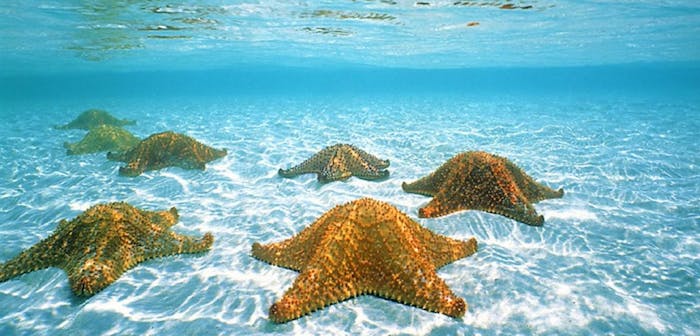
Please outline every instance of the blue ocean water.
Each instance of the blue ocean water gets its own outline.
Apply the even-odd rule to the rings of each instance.
[[[615,334],[694,335],[700,328],[700,78],[700,6],[693,1],[511,1],[497,2],[415,1],[183,1],[127,1],[6,1],[0,10],[0,190],[0,262],[8,260],[50,234],[61,219],[71,219],[95,203],[123,201],[151,210],[177,207],[181,217],[176,232],[198,235],[211,231],[216,239],[210,253],[157,259],[138,265],[102,292],[85,300],[72,296],[65,273],[53,268],[30,273],[0,284],[0,335],[182,335],[281,334],[586,335]],[[479,252],[441,268],[437,273],[470,307],[464,318],[456,319],[370,296],[355,297],[280,326],[269,322],[266,311],[292,283],[299,273],[257,261],[249,254],[252,242],[275,242],[296,234],[333,206],[362,197],[371,197],[391,203],[429,229],[457,239],[477,238]],[[402,192],[400,183],[424,176],[460,151],[483,150],[509,158],[540,182],[566,191],[564,198],[542,201],[534,206],[546,219],[544,227],[530,227],[496,215],[470,210],[435,219],[417,219],[417,211],[430,198]],[[205,172],[169,168],[132,178],[117,176],[119,164],[106,160],[104,153],[67,157],[62,143],[81,140],[85,132],[53,130],[91,107],[139,122],[127,128],[141,138],[166,129],[184,133],[212,146],[228,148],[228,156],[208,164]],[[339,142],[351,143],[391,162],[389,179],[375,183],[358,179],[320,185],[312,174],[283,180],[276,169],[299,163],[323,147]]]

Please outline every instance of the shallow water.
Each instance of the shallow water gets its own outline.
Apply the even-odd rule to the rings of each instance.
[[[64,272],[54,268],[30,273],[0,284],[0,335],[247,334],[433,334],[437,335],[560,334],[695,334],[700,327],[700,197],[700,63],[697,3],[688,1],[524,1],[512,3],[532,9],[503,10],[495,6],[454,6],[452,1],[423,6],[412,2],[340,2],[212,1],[184,5],[158,1],[79,2],[9,1],[0,20],[0,70],[0,140],[0,263],[52,233],[60,219],[72,219],[93,204],[121,200],[152,211],[177,206],[181,220],[173,230],[194,235],[213,232],[215,243],[210,253],[155,259],[136,266],[99,294],[84,300],[72,295]],[[302,230],[331,207],[362,197],[371,197],[391,203],[432,231],[459,239],[477,238],[479,252],[441,268],[437,273],[470,307],[464,318],[456,319],[370,296],[356,297],[279,326],[268,321],[267,311],[299,274],[251,258],[251,243],[280,241]],[[402,192],[401,183],[422,177],[459,152],[479,149],[509,158],[538,181],[566,192],[564,198],[539,202],[534,207],[546,217],[544,227],[532,227],[489,213],[466,211],[435,219],[417,219],[417,211],[430,198]],[[118,164],[99,154],[67,156],[62,143],[81,140],[85,131],[52,129],[89,108],[100,108],[138,123],[127,128],[140,138],[166,129],[184,133],[216,148],[228,148],[228,156],[208,164],[205,172],[169,168],[130,178],[117,176]],[[299,163],[322,148],[338,142],[350,143],[391,162],[389,179],[377,183],[357,179],[320,185],[312,174],[284,180],[276,170]],[[43,33],[41,43],[27,37]],[[461,23],[480,22],[467,30]],[[184,29],[157,29],[178,24]],[[171,33],[172,38],[147,37]]]
[[[100,294],[81,302],[71,295],[64,273],[55,269],[35,272],[0,285],[2,331],[82,333],[92,329],[111,334],[162,332],[249,333],[301,332],[386,333],[612,333],[691,334],[697,327],[698,289],[698,189],[700,178],[698,151],[697,103],[590,100],[473,100],[456,96],[339,98],[251,97],[242,98],[159,101],[158,105],[148,99],[118,100],[103,105],[121,117],[139,119],[132,131],[141,137],[165,129],[176,129],[215,147],[227,147],[230,153],[201,172],[170,168],[133,178],[117,177],[118,163],[107,161],[103,154],[67,157],[61,142],[80,139],[82,132],[51,130],[82,104],[26,103],[2,130],[2,156],[6,158],[0,207],[5,244],[0,257],[5,260],[49,234],[60,218],[72,218],[94,203],[121,200],[150,209],[179,208],[182,218],[175,230],[196,235],[212,231],[216,238],[212,251],[202,256],[179,256],[150,261],[133,269]],[[471,309],[463,319],[454,319],[368,296],[345,301],[283,326],[269,323],[265,310],[290,286],[297,273],[254,260],[249,254],[252,242],[272,242],[292,236],[333,206],[367,195],[393,204],[413,218],[428,198],[402,192],[399,184],[425,175],[457,152],[475,149],[505,155],[542,183],[567,190],[563,199],[542,201],[536,207],[547,219],[543,228],[529,227],[496,215],[470,211],[435,219],[417,219],[421,224],[441,234],[464,239],[475,236],[481,245],[478,253],[442,268],[439,273],[456,293],[467,300]],[[353,178],[346,182],[319,185],[312,174],[285,180],[276,175],[277,169],[300,162],[325,145],[337,142],[350,142],[392,162],[390,180],[370,182]]]

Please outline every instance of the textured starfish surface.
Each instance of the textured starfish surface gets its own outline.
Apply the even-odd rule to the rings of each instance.
[[[20,275],[49,267],[57,267],[67,272],[72,292],[79,296],[90,296],[100,291],[115,281],[126,271],[143,261],[154,258],[177,254],[203,252],[209,250],[213,242],[213,236],[208,232],[200,239],[174,233],[169,228],[177,222],[179,217],[175,208],[165,211],[145,211],[122,202],[96,205],[91,207],[71,221],[61,220],[53,234],[18,255],[14,258],[0,265],[0,283]]]
[[[126,162],[126,166],[120,167],[119,171],[120,175],[129,176],[137,176],[146,171],[155,170],[173,166],[179,167],[185,169],[195,169],[204,170],[206,163],[225,156],[228,152],[224,149],[220,150],[205,145],[190,137],[185,135],[169,131],[161,133],[153,134],[139,143],[134,147],[127,151],[122,153],[115,153],[109,152],[106,157],[111,160]]]
[[[140,140],[128,131],[118,126],[100,125],[90,130],[81,141],[74,143],[64,143],[68,155],[76,155],[93,153],[105,151],[115,151],[120,152],[125,151],[135,146]]]
[[[454,294],[436,272],[442,266],[476,252],[477,244],[474,238],[464,241],[456,240],[430,232],[389,204],[371,199],[363,198],[331,209],[308,227],[292,238],[276,243],[264,245],[255,242],[252,247],[253,256],[268,263],[302,272],[281,299],[270,307],[269,314],[271,320],[278,323],[289,321],[329,305],[360,295],[369,294],[454,317],[462,317],[467,309],[465,301]]]
[[[545,199],[561,198],[564,193],[563,189],[555,190],[536,182],[508,159],[480,151],[472,151],[459,154],[449,160],[435,171],[429,175],[409,184],[404,182],[401,186],[405,192],[416,193],[434,197],[427,205],[419,210],[419,216],[424,218],[441,216],[462,210],[479,210],[502,215],[529,225],[540,226],[544,220],[543,216],[537,214],[532,204]]]
[[[389,172],[385,170],[390,164],[388,160],[382,160],[352,145],[346,144],[337,144],[325,148],[310,158],[300,164],[289,169],[281,169],[277,172],[284,177],[294,177],[303,174],[312,173],[316,173],[319,182],[324,183],[340,180],[345,180],[352,176],[368,180],[374,180],[383,178],[388,176]]]
[[[65,125],[54,127],[57,129],[83,129],[88,130],[101,125],[121,126],[132,125],[136,123],[134,120],[121,119],[117,119],[105,111],[97,109],[91,109],[85,111],[79,115],[76,119]]]

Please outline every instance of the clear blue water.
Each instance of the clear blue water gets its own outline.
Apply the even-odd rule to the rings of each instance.
[[[390,334],[481,335],[514,334],[616,334],[695,335],[700,328],[700,7],[695,1],[509,1],[531,9],[500,9],[499,1],[479,6],[455,6],[453,1],[431,1],[430,7],[406,1],[262,1],[151,1],[5,1],[0,9],[0,243],[0,263],[52,233],[60,219],[71,219],[93,204],[121,200],[148,209],[178,208],[182,217],[175,231],[191,234],[214,233],[213,250],[201,256],[177,256],[153,260],[135,267],[102,292],[84,301],[73,296],[64,273],[56,268],[37,271],[0,284],[0,335],[93,335]],[[266,309],[282,295],[299,273],[262,263],[249,256],[251,243],[279,241],[297,233],[333,206],[365,196],[389,202],[435,232],[462,239],[477,237],[480,251],[437,272],[470,307],[461,320],[369,296],[356,297],[281,326],[269,322]],[[541,183],[566,189],[565,198],[540,202],[534,206],[547,219],[543,228],[530,227],[493,214],[471,211],[436,219],[417,219],[417,210],[430,199],[401,191],[400,184],[425,175],[458,152],[478,149],[508,157]],[[169,168],[133,178],[118,177],[118,165],[101,154],[68,157],[62,142],[80,140],[85,132],[52,130],[88,108],[100,108],[139,122],[128,129],[140,137],[166,130],[182,132],[230,153],[201,172]],[[352,143],[391,162],[389,180],[372,182],[354,179],[320,186],[313,175],[281,180],[276,169],[298,163],[325,146],[338,142]]]

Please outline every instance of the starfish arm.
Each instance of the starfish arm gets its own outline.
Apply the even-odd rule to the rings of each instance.
[[[360,171],[353,173],[353,175],[359,178],[366,180],[379,180],[388,177],[390,174],[388,170],[379,170],[372,167],[369,167],[368,169]]]
[[[354,226],[344,221],[336,221],[337,218],[347,218],[348,210],[342,207],[336,207],[323,216],[308,228],[300,233],[296,240],[292,239],[281,242],[289,246],[300,245],[312,251],[301,266],[301,273],[279,301],[272,305],[269,312],[270,319],[275,322],[280,323],[295,319],[324,307],[362,294],[355,278],[357,272],[353,253],[354,249],[347,245],[351,243],[354,232]],[[348,239],[338,239],[343,236]]]
[[[20,254],[4,263],[0,264],[0,282],[3,282],[23,274],[47,268],[55,265],[55,258],[48,247],[50,245],[47,243],[48,237],[47,240],[43,240],[30,248],[21,252]]]
[[[92,226],[93,232],[71,232],[72,237],[66,237],[63,242],[70,242],[71,253],[64,258],[57,266],[64,270],[68,276],[70,287],[76,296],[88,297],[97,293],[118,279],[123,273],[132,268],[140,261],[133,257],[134,252],[142,249],[143,244],[135,244],[136,236],[148,237],[148,230],[144,227],[126,229],[128,224],[122,219],[117,219],[113,216],[108,220],[101,220],[98,226]],[[119,214],[128,218],[138,218],[144,211],[133,208],[128,208],[124,203],[114,203],[111,209],[115,210],[119,208]],[[85,236],[92,236],[95,238],[86,240]]]
[[[196,239],[190,236],[183,235],[172,232],[167,232],[167,233],[153,240],[151,244],[147,245],[142,253],[137,253],[133,256],[138,260],[144,260],[178,254],[189,254],[205,252],[209,250],[213,243],[213,237],[211,233],[205,233],[203,237],[199,239]]]
[[[383,169],[387,166],[378,166],[367,160],[358,152],[349,152],[344,154],[345,157],[341,158],[344,163],[344,169],[349,170],[353,176],[367,180],[375,180],[387,177],[390,173]]]
[[[406,256],[390,260],[391,264],[383,268],[395,271],[388,273],[378,273],[377,278],[381,280],[368,293],[398,302],[453,317],[460,317],[464,315],[467,309],[466,301],[454,294],[443,280],[437,276],[435,269],[427,260],[417,255],[411,255],[411,257]]]
[[[419,194],[427,196],[435,196],[443,185],[449,180],[450,176],[456,175],[453,171],[451,171],[450,160],[437,169],[436,171],[422,178],[411,183],[404,182],[402,185],[402,189],[406,192]]]
[[[422,240],[422,243],[425,247],[426,256],[431,260],[436,270],[450,263],[473,254],[477,251],[477,241],[473,237],[466,241],[457,240],[444,236],[433,233],[426,229],[422,229],[423,232],[420,233],[417,238]]]
[[[465,301],[454,295],[444,281],[437,276],[436,269],[450,262],[474,253],[476,246],[475,239],[462,242],[432,233],[403,214],[398,217],[397,225],[400,231],[408,234],[396,235],[389,231],[379,229],[371,234],[374,238],[374,244],[363,244],[359,247],[365,260],[354,258],[369,265],[355,269],[366,269],[360,286],[364,292],[416,307],[454,317],[463,316],[467,308]]]
[[[131,163],[128,164],[128,165],[120,167],[119,170],[119,175],[123,176],[132,177],[138,176],[144,172],[146,170],[142,167],[138,166]]]
[[[547,199],[558,198],[563,197],[564,192],[563,189],[555,190],[537,182],[533,178],[526,174],[518,167],[507,159],[504,159],[506,168],[511,174],[517,185],[529,202],[534,203]]]
[[[382,170],[388,168],[390,164],[389,160],[383,160],[363,150],[351,145],[349,145],[356,154],[357,152],[357,159],[365,162],[369,165],[377,168],[375,169]]]
[[[279,169],[278,174],[283,177],[289,178],[304,174],[313,173],[320,173],[321,171],[325,155],[320,155],[324,152],[320,152],[300,164],[295,166],[288,169]]]
[[[118,251],[113,254],[101,255],[71,261],[62,266],[68,275],[71,289],[78,296],[91,296],[99,292],[114,282],[124,273],[145,260],[177,254],[206,252],[213,244],[213,236],[207,232],[201,239],[197,239],[169,232],[149,244],[139,243],[135,245],[130,244],[108,247],[104,250],[111,251]],[[114,245],[117,241],[111,241]]]
[[[465,210],[476,210],[483,211],[504,216],[523,223],[533,226],[541,226],[544,220],[543,216],[537,214],[534,208],[524,200],[516,197],[515,202],[508,199],[504,195],[496,202],[489,200],[485,197],[472,202],[468,200],[474,197],[465,197],[467,200],[441,192],[437,195],[425,206],[419,209],[419,217],[424,218],[433,218],[443,216],[455,212]]]
[[[504,216],[531,226],[541,226],[544,221],[544,217],[536,212],[532,204],[521,202],[511,204],[488,207],[475,207],[474,210],[479,210]]]
[[[442,197],[440,192],[427,204],[424,207],[420,208],[418,214],[420,218],[432,218],[439,217],[458,211],[463,210],[467,210],[468,208],[449,198]]]
[[[538,193],[527,197],[534,203],[547,199],[563,198],[564,192],[563,187],[556,190],[545,185],[539,184]]]
[[[197,162],[201,162],[203,166],[204,164],[227,155],[227,150],[219,150],[209,146],[203,144],[196,141],[196,140],[192,139],[195,145],[193,146],[195,147],[191,154]]]
[[[271,306],[269,312],[269,316],[272,321],[278,323],[286,322],[300,317],[332,304],[352,298],[360,294],[357,288],[353,287],[353,282],[343,281],[339,271],[329,272],[328,268],[325,270],[317,268],[307,268],[296,278],[293,284],[285,293],[282,298]]]
[[[411,183],[403,182],[402,187],[403,191],[410,193],[414,193],[426,196],[434,196],[438,190],[438,186],[433,184],[431,176],[427,176],[422,178]]]
[[[301,244],[296,244],[289,246],[283,242],[265,245],[255,242],[252,247],[252,255],[256,258],[276,266],[279,266],[297,271],[301,271],[304,267],[312,250]]]
[[[254,243],[252,249],[252,255],[258,259],[274,265],[298,271],[303,270],[306,266],[311,258],[316,248],[320,243],[324,236],[320,233],[326,231],[333,232],[338,228],[334,224],[334,218],[340,213],[341,217],[345,209],[338,206],[328,211],[308,227],[296,235],[290,238],[280,242],[262,245],[258,243]]]
[[[65,265],[61,268],[67,273],[71,290],[76,296],[87,297],[91,296],[99,292],[114,282],[126,271],[132,268],[137,263],[133,262],[127,262],[127,264],[121,264],[119,260],[106,260],[103,258],[94,257],[83,260],[70,262],[69,265]]]

